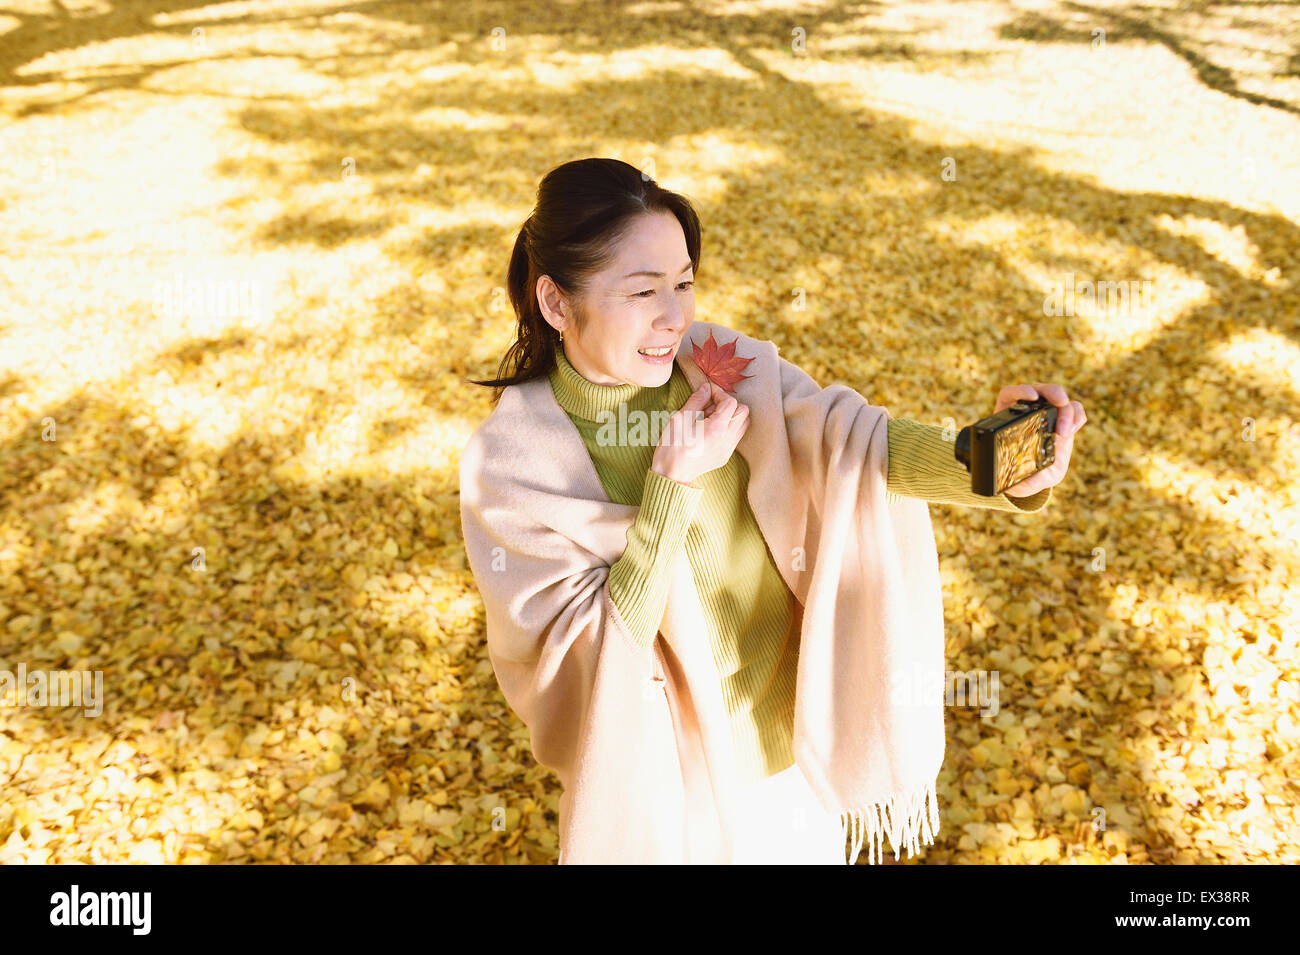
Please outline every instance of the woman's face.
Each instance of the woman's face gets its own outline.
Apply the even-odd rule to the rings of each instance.
[[[694,275],[681,226],[671,212],[640,216],[609,267],[595,276],[584,300],[577,305],[584,322],[580,330],[572,319],[572,306],[561,315],[559,291],[548,276],[539,277],[537,292],[545,318],[563,333],[562,349],[571,364],[586,380],[603,385],[633,384],[655,388],[667,382],[684,335],[694,320]],[[641,349],[671,347],[666,356],[652,360],[641,353]]]

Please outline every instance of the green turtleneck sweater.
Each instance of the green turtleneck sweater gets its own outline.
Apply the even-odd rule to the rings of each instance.
[[[706,616],[710,643],[730,718],[738,768],[748,782],[772,775],[794,764],[792,740],[799,635],[793,626],[795,600],[772,557],[747,501],[748,464],[735,452],[726,464],[685,485],[650,470],[659,432],[667,417],[653,413],[677,411],[690,396],[691,388],[676,363],[669,381],[657,388],[627,385],[603,386],[587,381],[573,367],[560,349],[550,379],[555,397],[582,437],[606,492],[614,503],[640,506],[628,533],[626,551],[609,569],[610,595],[633,639],[649,652],[666,609],[671,564],[684,547]],[[888,494],[930,501],[1012,511],[1038,511],[1047,504],[1051,488],[1026,498],[984,497],[970,491],[970,478],[940,428],[901,418],[888,420]],[[615,440],[619,403],[626,403],[627,432],[622,442]],[[648,425],[639,433],[635,426],[638,417]]]

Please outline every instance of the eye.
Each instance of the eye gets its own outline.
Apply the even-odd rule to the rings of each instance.
[[[634,297],[641,297],[654,294],[654,290],[646,290],[636,293]],[[694,284],[693,280],[689,280],[679,284],[678,287],[680,290],[683,286],[692,287]]]

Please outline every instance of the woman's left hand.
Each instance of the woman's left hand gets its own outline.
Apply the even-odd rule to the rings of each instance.
[[[1032,385],[1017,385],[1005,387],[999,392],[994,414],[1021,400],[1033,401],[1044,397],[1059,409],[1055,432],[1055,458],[1052,464],[1004,491],[1008,497],[1026,497],[1058,484],[1063,480],[1068,469],[1074,437],[1087,421],[1087,416],[1080,401],[1070,401],[1063,386],[1047,383],[1036,383]]]

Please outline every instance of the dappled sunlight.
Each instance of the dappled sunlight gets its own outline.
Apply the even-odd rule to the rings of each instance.
[[[1129,192],[1156,191],[1224,200],[1250,208],[1276,210],[1300,219],[1300,194],[1295,188],[1286,142],[1293,142],[1295,118],[1236,102],[1225,103],[1219,95],[1201,85],[1166,48],[1133,40],[1093,47],[1088,40],[1043,44],[1002,38],[988,44],[982,57],[968,62],[955,56],[927,63],[925,55],[823,59],[761,54],[774,72],[813,86],[827,100],[899,119],[917,139],[947,150],[962,145],[1029,155],[1045,171],[1073,175],[1104,188]],[[998,174],[986,163],[969,170],[959,161],[956,181],[982,182]],[[1168,124],[1156,119],[1156,112],[1181,114],[1187,121]]]
[[[1151,451],[1141,469],[1150,486],[1194,509],[1204,521],[1216,524],[1225,523],[1261,539],[1266,555],[1271,551],[1279,573],[1283,568],[1282,561],[1294,565],[1296,553],[1288,549],[1300,546],[1300,494],[1291,484],[1278,488],[1261,487],[1258,483],[1220,471],[1202,464],[1179,460],[1158,451]],[[1257,439],[1267,440],[1269,424],[1263,421]],[[1224,421],[1225,426],[1232,426],[1237,422]],[[1292,466],[1300,465],[1292,455]]]
[[[1291,402],[1300,401],[1300,344],[1279,334],[1255,327],[1242,332],[1215,346],[1213,354],[1225,368],[1234,374],[1252,379],[1260,389],[1277,393],[1285,389],[1291,393]],[[1300,433],[1296,429],[1294,419],[1289,417],[1285,425],[1291,433],[1292,460],[1300,468]]]
[[[1186,216],[1176,219],[1166,214],[1155,219],[1155,226],[1170,234],[1194,239],[1212,256],[1235,271],[1240,277],[1271,288],[1280,288],[1285,284],[1281,277],[1281,269],[1277,266],[1266,269],[1261,266],[1261,250],[1250,238],[1243,225],[1239,223],[1232,227],[1204,216]]]
[[[148,18],[149,23],[160,26],[169,26],[177,24],[210,23],[241,19],[251,16],[264,18],[274,24],[282,20],[306,15],[317,16],[329,16],[331,10],[346,11],[355,5],[354,0],[276,0],[270,3],[259,0],[231,0],[207,4],[197,4],[190,9],[172,10],[156,13]]]
[[[653,82],[670,76],[674,82],[729,79],[757,85],[759,78],[737,61],[733,52],[718,48],[656,44],[632,49],[587,53],[570,52],[562,47],[532,51],[538,54],[520,65],[517,73],[512,70],[494,72],[495,81],[505,84],[524,81],[553,89],[573,89],[593,83]],[[702,108],[707,105],[708,87],[701,87],[698,96],[692,98],[691,105]]]
[[[1098,236],[1067,220],[1028,215],[992,214],[974,221],[936,219],[925,224],[928,231],[949,244],[981,250],[1006,268],[968,279],[977,289],[991,293],[1025,288],[1025,310],[1067,318],[1071,341],[1096,361],[1110,361],[1141,352],[1160,334],[1213,299],[1210,287],[1196,276],[1118,238]]]

